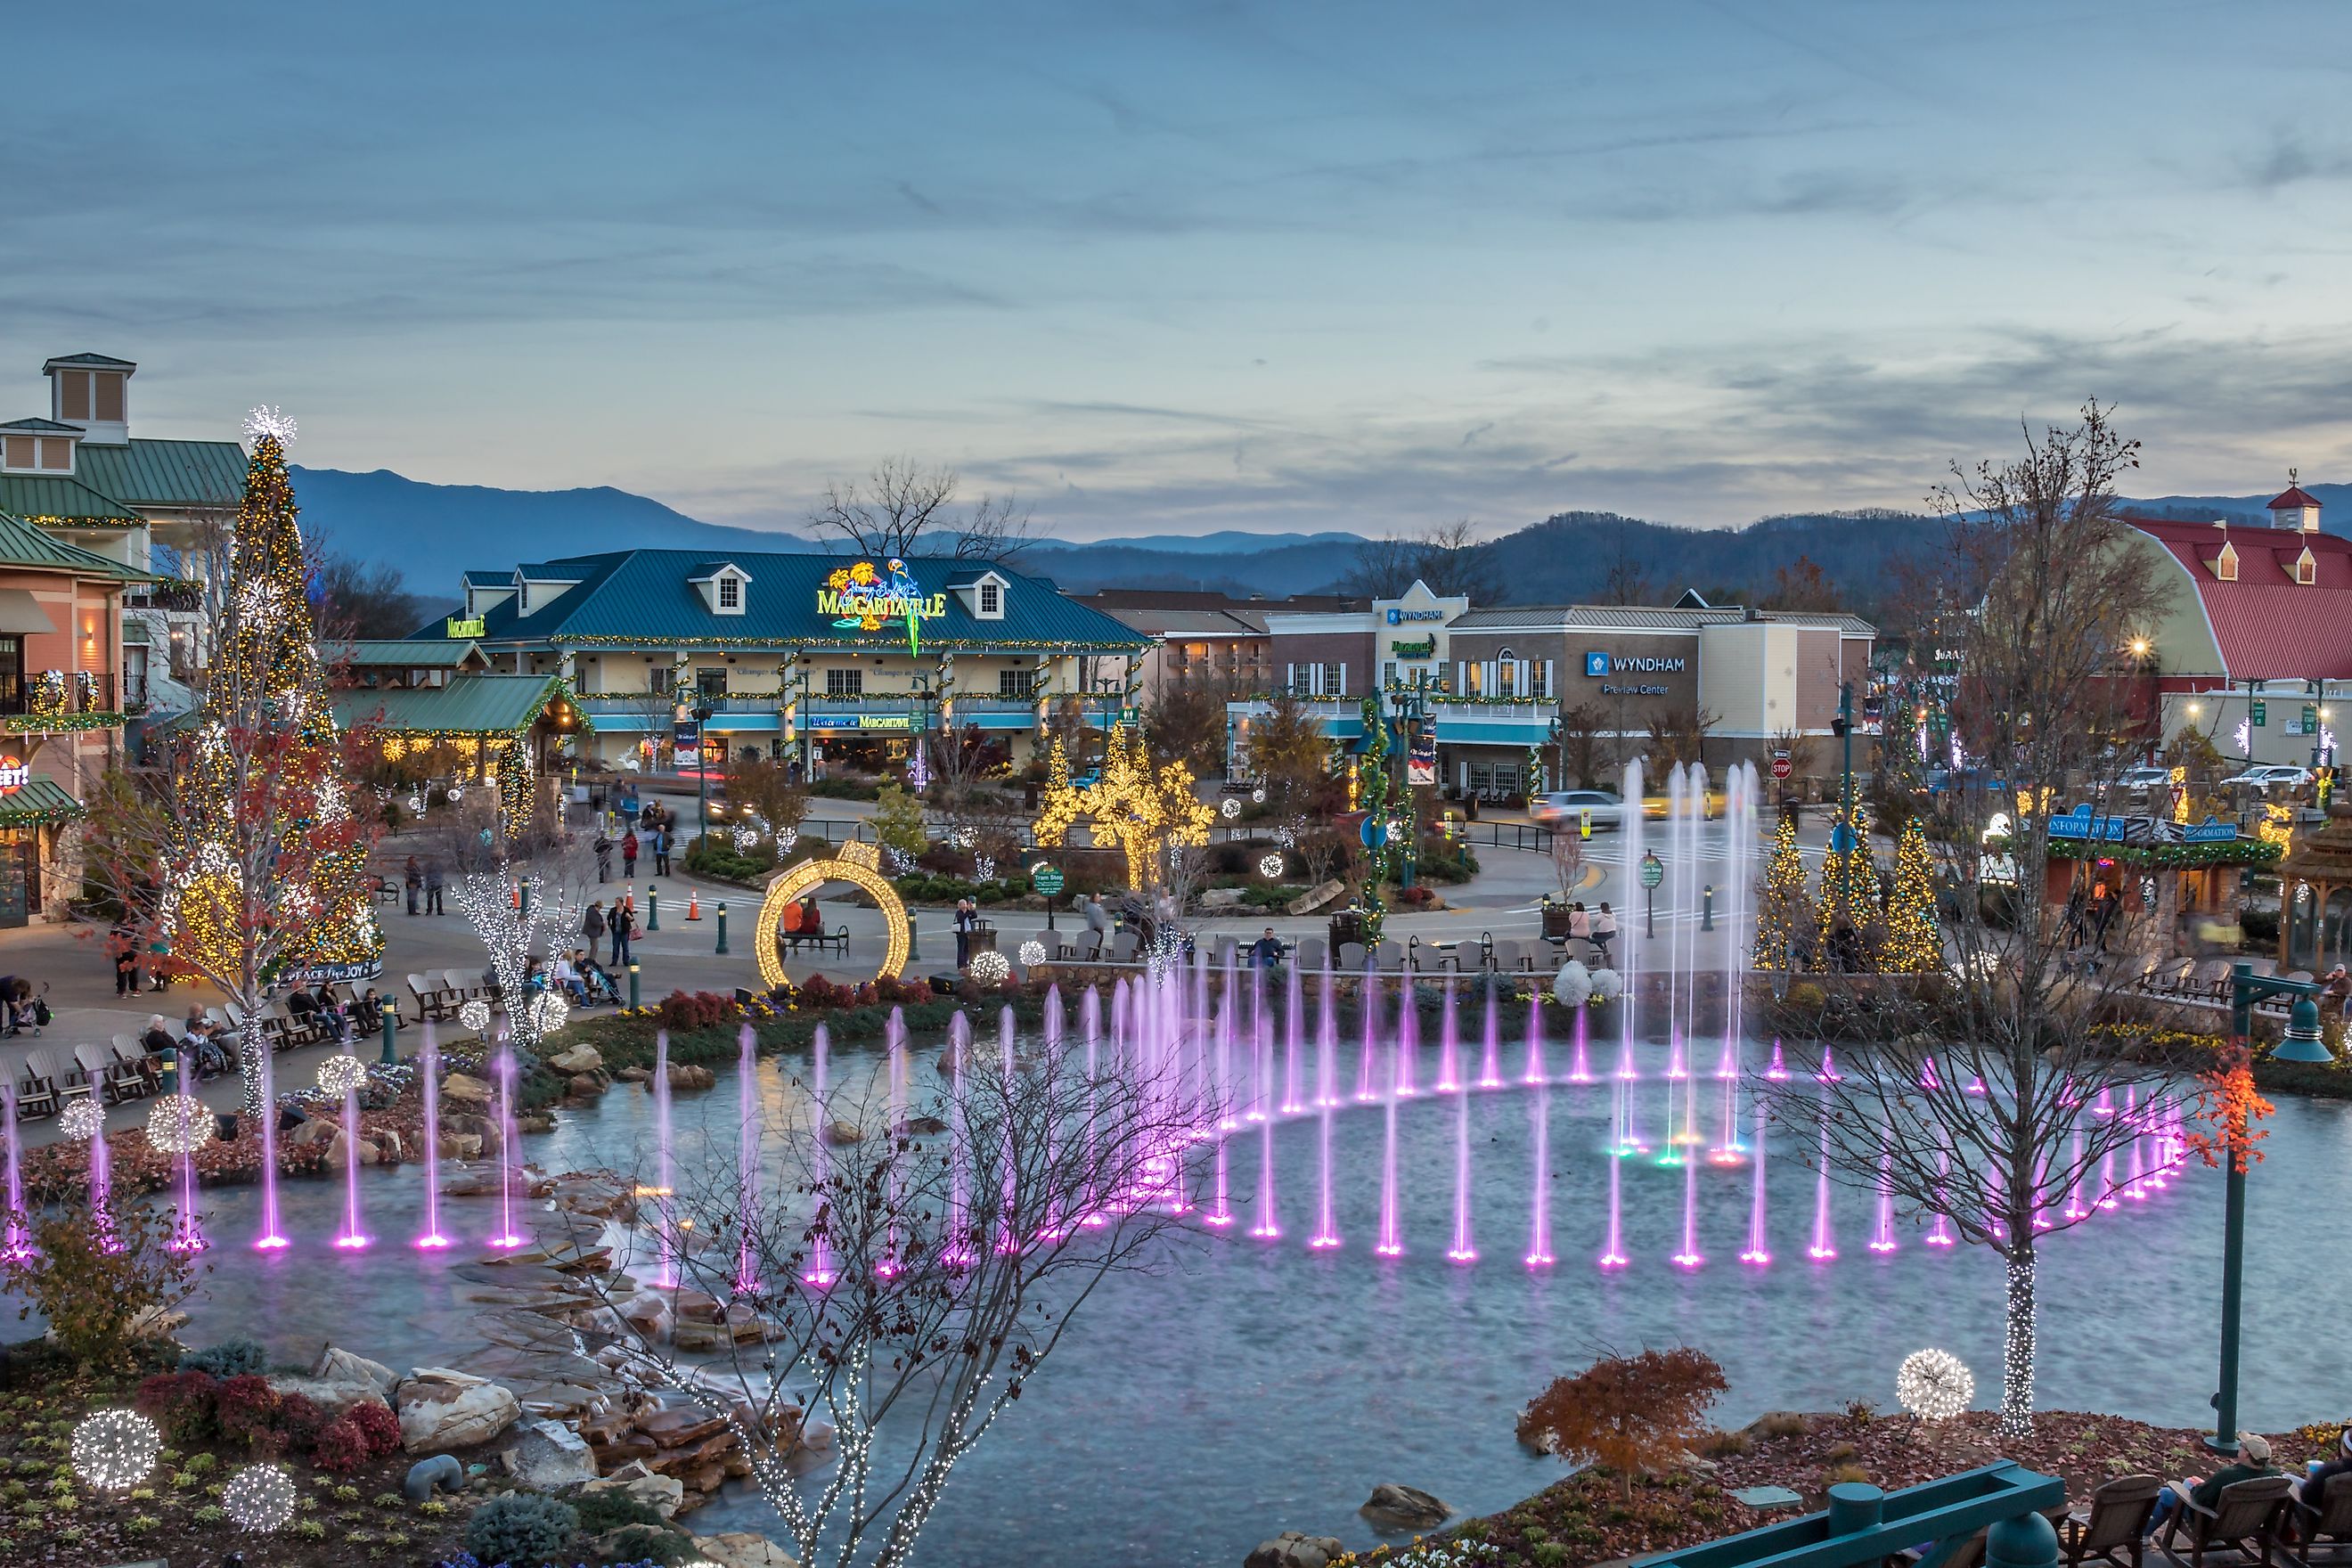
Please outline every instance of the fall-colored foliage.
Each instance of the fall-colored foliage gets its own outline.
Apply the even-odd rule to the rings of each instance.
[[[2220,1168],[2226,1159],[2235,1172],[2242,1174],[2264,1157],[2256,1145],[2268,1137],[2268,1130],[2258,1125],[2274,1111],[2275,1106],[2260,1093],[2254,1083],[2247,1053],[2241,1049],[2231,1052],[2217,1068],[2199,1076],[2200,1101],[2186,1142],[2210,1167]]]
[[[1517,1424],[1519,1439],[1569,1459],[1591,1461],[1615,1473],[1628,1494],[1634,1476],[1673,1468],[1707,1432],[1706,1413],[1728,1386],[1721,1366],[1706,1354],[1687,1346],[1665,1351],[1645,1350],[1634,1356],[1603,1356],[1581,1373],[1558,1379],[1523,1410]]]

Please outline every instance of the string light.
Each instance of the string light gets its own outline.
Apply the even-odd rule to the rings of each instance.
[[[1142,737],[1118,724],[1108,732],[1097,784],[1080,789],[1070,782],[1067,759],[1058,736],[1048,749],[1048,774],[1034,831],[1040,847],[1059,847],[1080,821],[1091,823],[1096,840],[1115,842],[1124,852],[1129,887],[1141,891],[1155,885],[1164,850],[1173,846],[1205,847],[1216,811],[1198,798],[1191,768],[1174,760],[1154,770]],[[1238,810],[1238,803],[1229,799],[1225,805]]]
[[[846,881],[872,899],[885,923],[886,948],[877,978],[895,978],[903,971],[910,937],[904,905],[895,887],[879,873],[880,858],[876,846],[861,842],[844,843],[838,858],[807,860],[789,868],[769,884],[756,921],[753,942],[755,958],[764,984],[771,992],[789,984],[777,952],[777,931],[784,908],[829,881]]]
[[[984,985],[994,985],[1002,983],[1010,975],[1010,963],[1002,953],[988,949],[973,955],[969,965],[969,971],[973,980]]]
[[[1912,1352],[1900,1363],[1895,1378],[1896,1397],[1903,1407],[1920,1419],[1933,1422],[1949,1419],[1969,1408],[1974,1395],[1975,1381],[1969,1368],[1955,1356],[1940,1349],[1928,1348]]]
[[[1019,960],[1024,966],[1033,968],[1045,963],[1047,955],[1045,946],[1039,940],[1032,939],[1023,942],[1018,951]]]
[[[1926,837],[1916,816],[1906,825],[1898,841],[1893,892],[1886,910],[1886,936],[1881,962],[1885,970],[1923,973],[1941,968],[1943,946],[1937,921],[1934,871]]]
[[[488,1028],[491,1016],[491,1009],[486,1001],[478,997],[463,1002],[458,1010],[458,1019],[462,1026],[478,1035]]]
[[[291,1520],[296,1509],[297,1489],[289,1472],[274,1464],[254,1464],[236,1473],[224,1487],[221,1501],[226,1513],[244,1531],[268,1533],[279,1530]]]
[[[68,1141],[86,1142],[98,1136],[103,1129],[104,1113],[94,1099],[81,1098],[69,1102],[59,1114],[58,1124],[60,1133]]]
[[[1282,856],[1277,853],[1269,853],[1259,859],[1258,868],[1261,875],[1269,880],[1278,880],[1283,871],[1285,863]]]
[[[1753,965],[1759,970],[1784,970],[1790,967],[1790,939],[1804,905],[1804,876],[1797,842],[1796,824],[1793,816],[1783,815],[1777,832],[1775,850],[1769,861],[1764,887],[1757,908]]]
[[[320,1061],[317,1072],[317,1083],[320,1090],[330,1098],[340,1100],[359,1087],[364,1079],[364,1068],[356,1057],[347,1054],[335,1054]]]
[[[159,1152],[174,1155],[193,1153],[213,1140],[214,1127],[211,1110],[193,1097],[184,1093],[163,1097],[151,1110],[145,1131],[150,1145]]]
[[[123,1490],[137,1485],[150,1474],[163,1446],[160,1431],[153,1421],[131,1409],[112,1408],[92,1412],[76,1426],[71,1441],[71,1462],[78,1476],[101,1490]]]
[[[1220,811],[1223,817],[1229,821],[1237,819],[1241,811],[1241,805],[1237,798],[1228,797],[1221,805]]]
[[[530,1005],[533,1020],[541,1037],[553,1034],[562,1027],[568,1016],[569,1005],[563,997],[551,992],[542,994]]]

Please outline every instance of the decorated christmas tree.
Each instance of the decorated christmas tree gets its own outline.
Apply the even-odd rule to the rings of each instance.
[[[1878,876],[1869,850],[1866,821],[1858,804],[1845,820],[1847,849],[1837,848],[1837,835],[1833,825],[1832,847],[1825,851],[1814,901],[1818,932],[1826,964],[1833,967],[1843,963],[1867,963]],[[1841,928],[1849,928],[1854,940],[1849,947],[1839,934]]]
[[[204,700],[161,791],[167,826],[155,921],[173,970],[209,980],[250,1006],[270,983],[315,972],[352,977],[379,972],[383,946],[363,873],[374,830],[355,801],[316,647],[308,593],[309,574],[284,456],[292,424],[261,409],[247,426],[254,442],[247,486],[233,532],[218,550],[218,643],[204,677]]]
[[[1905,826],[1897,844],[1893,893],[1886,913],[1886,931],[1881,956],[1881,964],[1885,970],[1914,973],[1933,971],[1942,966],[1942,942],[1937,921],[1933,865],[1924,833],[1916,817]]]
[[[1783,813],[1778,830],[1775,849],[1768,866],[1764,886],[1757,909],[1753,965],[1759,970],[1784,970],[1791,967],[1791,945],[1801,921],[1809,919],[1801,859],[1798,849],[1796,820],[1792,814]]]

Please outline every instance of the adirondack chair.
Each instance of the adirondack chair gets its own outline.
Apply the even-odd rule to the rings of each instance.
[[[2226,1548],[2249,1560],[2258,1555],[2266,1568],[2270,1565],[2282,1519],[2291,1500],[2291,1480],[2285,1476],[2247,1479],[2222,1489],[2213,1508],[2206,1508],[2185,1497],[2179,1510],[2169,1516],[2159,1544],[2166,1557],[2178,1564],[2181,1560],[2174,1546],[2182,1531],[2188,1531],[2191,1568],[2203,1568],[2207,1552]]]
[[[139,1092],[142,1097],[155,1093],[160,1087],[156,1074],[150,1063],[145,1050],[138,1039],[128,1034],[118,1034],[111,1037],[110,1044],[113,1056],[119,1061],[127,1065],[137,1077],[140,1085]]]
[[[1523,957],[1521,944],[1516,941],[1507,939],[1493,942],[1489,955],[1491,967],[1498,973],[1515,973],[1523,967]]]
[[[61,1098],[55,1081],[40,1073],[29,1056],[16,1085],[17,1112],[20,1118],[54,1116],[61,1108]]]
[[[2310,1498],[2308,1486],[2289,1512],[2296,1534],[2295,1554],[2305,1568],[2314,1568],[2314,1549],[2325,1543],[2336,1548],[2327,1561],[2339,1563],[2352,1556],[2352,1474],[2340,1474],[2328,1478],[2323,1496],[2315,1501]]]
[[[97,1087],[78,1064],[62,1070],[46,1048],[27,1053],[27,1074],[46,1080],[53,1087],[60,1110],[65,1101],[79,1098],[97,1099]]]
[[[2066,1568],[2077,1568],[2095,1558],[2125,1568],[2127,1552],[2129,1568],[2142,1568],[2146,1533],[2163,1487],[2159,1477],[2136,1474],[2108,1481],[2095,1489],[2085,1506],[2070,1512],[2061,1525],[2062,1561]]]
[[[1375,961],[1379,969],[1384,973],[1402,973],[1404,968],[1406,954],[1403,945],[1392,940],[1385,940],[1380,943],[1375,955]]]
[[[1341,970],[1352,973],[1360,972],[1365,966],[1366,953],[1363,944],[1354,942],[1345,942],[1340,944],[1339,955],[1339,965]]]
[[[125,1098],[135,1098],[144,1094],[144,1085],[139,1071],[121,1062],[107,1048],[87,1043],[73,1047],[73,1057],[86,1080],[95,1085],[101,1103],[118,1103]]]
[[[1328,946],[1325,939],[1318,937],[1300,938],[1297,952],[1297,965],[1303,970],[1320,970],[1328,965]]]

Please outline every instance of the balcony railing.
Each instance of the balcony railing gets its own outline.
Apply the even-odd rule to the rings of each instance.
[[[111,672],[71,672],[37,671],[10,689],[0,689],[0,717],[34,719],[121,713],[116,693],[116,676]],[[37,726],[15,725],[18,731]]]

